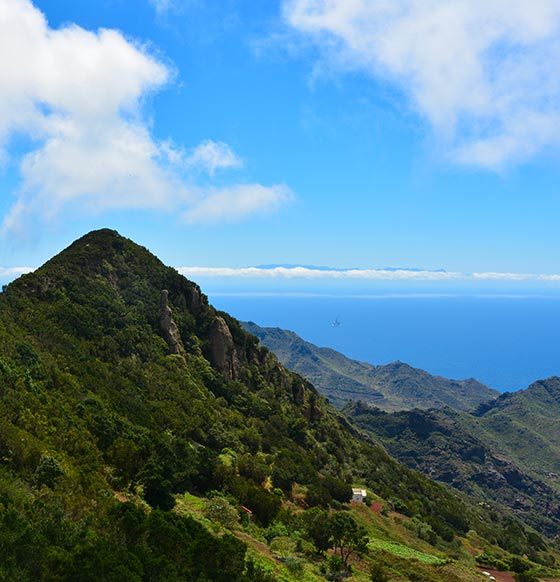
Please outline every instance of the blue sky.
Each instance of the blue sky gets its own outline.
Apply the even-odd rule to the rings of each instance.
[[[300,288],[304,282],[339,288],[348,280],[364,289],[396,284],[405,289],[560,289],[560,163],[560,6],[556,0],[437,0],[383,2],[379,0],[212,0],[93,0],[71,3],[60,0],[0,0],[0,282],[6,282],[24,267],[36,267],[90,229],[110,227],[144,245],[170,264],[216,289],[236,283],[241,288]],[[234,269],[265,264],[302,264],[354,269],[351,273],[241,272]],[[391,266],[424,269],[423,274],[378,270]],[[203,271],[199,268],[228,268],[234,271]],[[447,275],[430,273],[445,268]]]

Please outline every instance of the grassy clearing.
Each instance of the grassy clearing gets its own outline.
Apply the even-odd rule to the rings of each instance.
[[[202,511],[204,508],[206,500],[205,498],[198,497],[191,494],[187,492],[183,494],[182,499],[188,507],[196,511]]]
[[[402,544],[380,540],[370,540],[368,547],[373,550],[382,550],[401,558],[408,559],[415,559],[423,563],[430,565],[437,565],[444,564],[445,560],[439,557],[421,552]]]

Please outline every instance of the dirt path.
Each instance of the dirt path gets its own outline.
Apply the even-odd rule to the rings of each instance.
[[[274,556],[270,550],[268,545],[253,538],[247,534],[239,531],[236,531],[232,533],[238,538],[246,542],[251,548],[258,550],[259,553],[263,554],[272,559],[274,559]]]

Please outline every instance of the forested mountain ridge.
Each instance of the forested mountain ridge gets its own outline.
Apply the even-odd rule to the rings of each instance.
[[[374,365],[353,360],[332,349],[318,347],[304,340],[293,332],[276,328],[263,328],[252,322],[242,322],[244,328],[259,338],[262,344],[274,352],[285,366],[307,378],[325,395],[334,406],[341,408],[350,400],[366,402],[387,411],[436,408],[449,406],[457,410],[472,410],[481,404],[497,397],[499,393],[474,379],[452,380],[437,376],[399,361],[384,365]]]
[[[408,466],[425,474],[429,477],[458,489],[482,502],[489,501],[511,509],[527,523],[550,536],[557,536],[560,531],[560,504],[557,499],[557,493],[550,485],[528,470],[524,464],[517,463],[508,455],[495,447],[484,434],[470,426],[472,418],[466,413],[445,409],[424,411],[418,410],[389,413],[358,403],[349,403],[343,410],[355,424],[379,439],[393,456]]]
[[[355,520],[377,532],[377,558],[397,581],[410,579],[410,565],[394,554],[397,539],[432,553],[425,565],[414,564],[415,580],[438,581],[474,580],[473,558],[464,548],[510,565],[518,564],[512,550],[541,564],[552,564],[553,548],[509,514],[491,515],[393,460],[383,449],[362,437],[305,379],[287,370],[231,317],[212,308],[200,289],[140,246],[108,229],[89,233],[38,270],[13,282],[0,295],[0,548],[0,579],[28,581],[234,581],[253,582],[292,578],[287,566],[274,564],[274,574],[259,565],[264,542],[291,549],[308,580],[318,579],[328,551],[341,560],[350,545],[365,555],[357,565],[367,569],[372,559]],[[387,510],[386,516],[344,511],[351,483],[362,483]],[[189,495],[204,507],[205,520],[183,514]],[[250,508],[254,520],[245,526],[239,525],[239,507]],[[353,534],[341,547],[340,528]],[[245,541],[256,540],[249,553]]]
[[[278,355],[286,366],[306,376],[359,426],[381,441],[390,453],[406,465],[436,480],[450,485],[484,502],[489,500],[512,509],[526,522],[540,530],[554,536],[560,531],[560,506],[556,499],[560,470],[560,423],[560,380],[555,378],[536,382],[526,390],[489,399],[495,392],[472,380],[458,382],[435,377],[400,362],[382,366],[374,366],[352,360],[334,350],[315,346],[291,332],[277,328],[263,328],[251,322],[241,324]],[[477,398],[485,398],[471,415],[466,411],[475,409]],[[395,385],[399,391],[395,399]],[[426,411],[430,403],[434,409]],[[357,402],[347,402],[350,397]],[[468,400],[461,399],[467,393]]]

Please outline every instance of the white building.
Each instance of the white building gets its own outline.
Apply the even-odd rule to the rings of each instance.
[[[363,503],[364,502],[366,497],[367,497],[367,492],[365,489],[357,488],[352,488],[352,501],[359,502]]]

